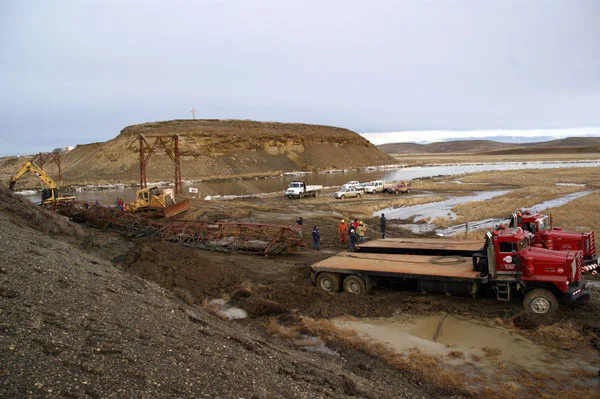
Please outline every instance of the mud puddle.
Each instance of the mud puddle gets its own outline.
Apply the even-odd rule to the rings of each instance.
[[[498,363],[511,362],[526,367],[541,367],[551,360],[547,350],[537,345],[530,340],[514,332],[504,328],[488,326],[476,320],[459,318],[445,314],[440,314],[431,316],[401,316],[379,319],[340,319],[335,322],[338,326],[356,331],[359,335],[384,343],[391,349],[399,353],[405,353],[416,350],[442,358],[449,364],[463,364],[474,360],[478,361]]]
[[[516,330],[496,325],[482,320],[439,313],[432,315],[413,315],[405,314],[388,318],[340,318],[333,321],[338,327],[354,331],[357,335],[372,342],[383,343],[388,349],[405,356],[432,356],[439,366],[453,368],[476,383],[481,378],[499,384],[505,383],[516,386],[522,385],[524,372],[532,375],[536,374],[552,387],[557,388],[554,377],[558,375],[570,375],[574,386],[596,387],[600,386],[597,376],[597,364],[590,363],[590,359],[573,351],[549,347],[529,339]]]

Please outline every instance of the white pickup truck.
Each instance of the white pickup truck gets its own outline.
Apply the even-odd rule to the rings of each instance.
[[[361,183],[358,181],[350,181],[342,185],[342,189],[353,187],[358,188],[358,187],[362,187]]]
[[[303,181],[293,181],[289,183],[288,188],[285,193],[286,197],[290,199],[295,198],[299,198],[306,197],[310,196],[315,197],[319,196],[321,191],[324,187],[321,185],[308,185]]]
[[[353,198],[354,197],[360,198],[364,193],[364,191],[362,188],[350,187],[346,187],[342,186],[341,190],[334,193],[334,197],[337,199]]]

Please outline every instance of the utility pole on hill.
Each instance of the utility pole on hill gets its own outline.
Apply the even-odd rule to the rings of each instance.
[[[190,112],[192,113],[193,117],[194,120],[195,118],[195,112],[197,111],[193,106]]]

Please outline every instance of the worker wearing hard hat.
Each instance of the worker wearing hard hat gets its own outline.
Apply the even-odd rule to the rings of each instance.
[[[362,243],[365,239],[366,227],[363,223],[364,222],[360,221],[356,229],[356,232],[358,237],[358,241]]]
[[[340,243],[347,243],[348,241],[348,226],[343,218],[338,226],[339,240]]]

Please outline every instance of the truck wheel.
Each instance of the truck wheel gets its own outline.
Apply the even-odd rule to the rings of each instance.
[[[362,295],[366,294],[366,284],[364,280],[359,277],[355,275],[350,275],[344,279],[343,285],[344,291],[353,294]]]
[[[537,288],[530,291],[525,295],[523,303],[524,309],[529,313],[535,315],[551,315],[557,311],[559,304],[557,299],[549,290]]]
[[[359,194],[361,193],[357,194],[357,198],[361,198],[361,194]]]
[[[333,273],[322,273],[317,276],[316,285],[326,292],[338,292],[341,287],[341,282],[340,284],[341,279],[339,274]]]
[[[345,199],[345,195],[341,195],[340,198],[340,199],[344,200]]]
[[[410,194],[411,190],[409,189],[407,189],[406,193],[409,194]]]

